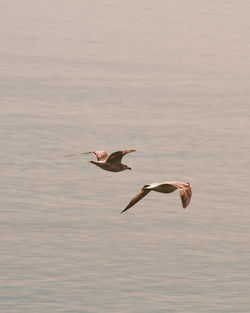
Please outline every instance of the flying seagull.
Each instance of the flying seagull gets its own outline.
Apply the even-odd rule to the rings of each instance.
[[[99,167],[105,170],[113,172],[119,172],[127,169],[131,170],[131,168],[126,165],[121,163],[121,161],[124,155],[131,152],[135,152],[137,150],[131,149],[133,150],[126,150],[113,152],[113,153],[109,155],[106,151],[95,151],[80,153],[80,155],[93,153],[96,157],[98,161],[92,161],[94,160],[89,161],[89,162],[94,164]],[[72,154],[68,155],[64,155],[66,157],[76,156],[78,154]]]
[[[183,183],[185,182],[164,182],[162,183],[156,183],[150,184],[143,186],[143,187],[140,192],[133,197],[127,206],[121,213],[125,212],[127,210],[137,203],[140,200],[148,194],[151,190],[163,193],[171,193],[177,189],[179,190],[180,198],[181,196],[182,204],[183,208],[186,208],[190,202],[192,194],[192,190],[191,186],[189,182]]]

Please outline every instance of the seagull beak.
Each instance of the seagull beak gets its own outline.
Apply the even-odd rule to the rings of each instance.
[[[127,169],[132,170],[132,168],[128,167],[127,168]]]

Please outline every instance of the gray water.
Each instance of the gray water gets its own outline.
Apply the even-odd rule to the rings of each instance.
[[[69,313],[123,312],[142,313],[250,312],[250,213],[249,209],[250,75],[250,1],[200,1],[148,0],[144,1],[98,0],[19,1],[0,0],[0,63],[1,112],[0,159],[1,165],[0,188],[1,195],[0,228],[0,311],[14,313],[64,312]],[[144,184],[173,180],[190,182],[194,190],[189,208],[183,211],[178,192],[166,195],[152,192],[124,214],[119,213]],[[65,159],[64,154],[77,153],[101,149],[111,152],[122,149],[137,149],[122,160],[134,170],[117,173],[106,172],[87,162],[95,157],[91,155]]]

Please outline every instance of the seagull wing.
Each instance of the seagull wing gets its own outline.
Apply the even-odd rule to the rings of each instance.
[[[125,212],[127,210],[137,203],[140,200],[147,195],[150,191],[151,190],[147,189],[142,188],[140,192],[133,197],[127,206],[121,213]]]
[[[91,153],[95,154],[96,157],[98,161],[103,161],[107,160],[108,156],[108,153],[107,152],[102,150],[103,151],[94,151]]]
[[[113,153],[107,158],[107,162],[110,163],[121,163],[121,161],[122,157],[128,153],[137,151],[133,149],[130,150],[128,150],[118,151]]]
[[[66,157],[70,157],[82,155],[86,154],[90,154],[93,153],[96,157],[98,161],[105,161],[108,157],[108,153],[105,151],[91,151],[89,152],[84,152],[79,154],[75,154],[63,155]]]
[[[192,193],[192,189],[190,185],[186,185],[186,183],[184,186],[178,187],[180,196],[182,201],[182,205],[184,209],[185,208],[189,205],[191,199]]]

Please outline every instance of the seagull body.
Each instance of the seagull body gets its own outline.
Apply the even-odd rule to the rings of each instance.
[[[192,189],[190,183],[186,182],[187,183],[181,182],[164,182],[162,183],[156,183],[145,185],[143,187],[140,192],[133,197],[127,206],[121,213],[125,212],[127,210],[137,203],[140,200],[144,197],[152,190],[157,192],[166,193],[171,193],[177,189],[179,190],[180,198],[181,196],[182,204],[183,208],[186,208],[190,202],[192,194]]]
[[[126,165],[121,163],[121,161],[122,157],[128,153],[136,151],[137,150],[131,149],[133,150],[125,150],[113,152],[113,153],[109,155],[106,151],[94,151],[81,153],[80,155],[93,153],[96,157],[97,161],[92,160],[90,161],[89,162],[105,170],[113,172],[119,172],[127,169],[131,170],[131,168]],[[70,154],[72,155],[67,155],[64,157],[68,157],[75,156],[75,154]]]

